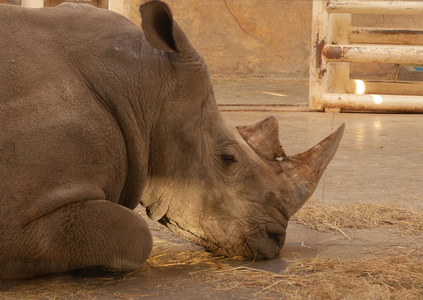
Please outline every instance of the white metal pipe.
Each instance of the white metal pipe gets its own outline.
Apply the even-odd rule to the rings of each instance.
[[[351,29],[351,24],[352,18],[351,14],[331,14],[329,16],[328,37],[326,43],[329,44],[349,44],[349,39],[347,34]],[[345,87],[349,81],[350,65],[349,63],[337,63],[327,65],[326,69],[327,73],[327,89],[334,93],[341,93],[345,92]]]
[[[327,9],[329,13],[342,13],[365,14],[381,14],[412,15],[416,15],[423,14],[423,1],[385,1],[363,0],[327,0]]]
[[[349,37],[350,43],[373,44],[398,44],[419,45],[423,45],[423,29],[387,28],[355,27],[351,29],[348,35]]]
[[[376,45],[329,45],[323,49],[322,54],[326,61],[327,62],[350,62],[373,63],[415,64],[423,64],[423,46],[400,46],[388,45],[384,46]]]
[[[402,112],[423,112],[423,96],[385,95],[365,95],[327,93],[322,95],[320,103],[323,108],[339,108],[343,110],[370,111],[379,111]]]
[[[353,79],[355,80],[349,80],[345,90],[347,93],[358,94],[379,94],[402,95],[421,95],[423,102],[423,83],[418,81],[378,81],[374,80],[372,81]]]
[[[109,0],[109,6],[108,4],[109,10],[116,12],[129,19],[130,19],[130,0]]]
[[[354,14],[391,14],[404,15],[423,14],[423,1],[392,1],[356,0],[313,0],[313,48],[310,78],[310,108],[322,110],[335,109],[362,111],[419,112],[423,112],[423,83],[375,82],[359,80],[346,82],[342,91],[342,85],[334,85],[330,83],[339,79],[336,68],[331,67],[351,62],[376,63],[423,64],[423,30],[418,29],[364,28],[329,28],[327,24],[331,13]],[[329,36],[337,32],[344,32],[348,37],[348,41],[330,41]],[[332,22],[331,26],[340,25]],[[348,45],[352,42],[361,44]],[[408,44],[414,46],[403,46]]]
[[[31,8],[40,8],[44,7],[44,0],[21,0],[21,6]]]
[[[312,46],[310,67],[309,102],[310,108],[315,109],[321,109],[321,108],[316,100],[320,98],[320,96],[326,92],[327,77],[327,66],[326,62],[323,58],[321,53],[328,40],[329,24],[329,15],[326,9],[326,0],[313,0],[313,9],[312,16],[313,14],[312,31]]]

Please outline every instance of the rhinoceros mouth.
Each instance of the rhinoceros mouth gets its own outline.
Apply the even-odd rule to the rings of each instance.
[[[242,243],[238,244],[236,242],[232,244],[227,240],[223,243],[216,240],[216,237],[211,238],[204,235],[197,234],[191,230],[186,228],[174,220],[170,220],[165,216],[158,221],[173,232],[185,239],[205,248],[206,250],[218,255],[223,255],[228,257],[239,256],[250,259],[272,259],[277,255],[284,245],[286,232],[286,227],[282,224],[278,224],[274,222],[259,225],[247,235]]]

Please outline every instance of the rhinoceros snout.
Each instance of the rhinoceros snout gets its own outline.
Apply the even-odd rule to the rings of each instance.
[[[255,259],[271,259],[275,257],[279,252],[282,248],[285,242],[285,230],[278,230],[277,233],[270,231],[262,231],[260,235],[256,236],[252,236],[251,238],[247,239],[247,243],[251,253],[251,257]]]

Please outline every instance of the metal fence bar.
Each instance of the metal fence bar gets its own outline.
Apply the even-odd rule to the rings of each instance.
[[[406,45],[410,44],[417,45],[423,45],[423,29],[409,29],[389,28],[353,27],[348,35],[351,43],[370,44],[399,44]]]
[[[393,81],[371,80],[349,80],[345,90],[346,93],[355,94],[378,94],[382,95],[386,94],[395,95],[423,95],[423,83],[416,81],[407,81],[403,82],[399,81]],[[423,96],[421,99],[423,102]]]
[[[372,95],[342,94],[328,93],[322,95],[321,103],[324,108],[339,108],[342,110],[369,111],[379,111],[402,112],[423,112],[423,101],[422,96],[392,95]]]
[[[44,5],[44,1],[42,0],[21,0],[21,6],[31,8],[42,8]]]
[[[309,107],[312,109],[330,111],[350,110],[369,111],[413,112],[423,112],[423,83],[413,82],[405,82],[349,80],[348,65],[355,62],[364,63],[423,64],[423,29],[406,29],[351,27],[350,17],[352,13],[371,14],[423,14],[423,1],[403,1],[347,0],[343,1],[323,0],[313,0],[312,55],[310,69],[310,84]]]
[[[362,0],[327,0],[327,11],[330,13],[341,13],[364,14],[375,14],[416,15],[423,14],[423,1],[380,1],[370,0],[366,1]]]
[[[327,62],[350,62],[373,63],[388,63],[411,64],[423,64],[423,46],[386,46],[374,45],[370,46],[344,45],[331,45],[324,47],[322,54]]]
[[[322,50],[328,42],[329,15],[326,9],[326,0],[314,0],[313,5],[312,40],[312,46],[310,68],[309,100],[309,106],[311,109],[322,110],[323,108],[320,104],[321,95],[327,92],[327,83],[328,79],[327,64],[322,55]]]
[[[130,19],[130,0],[109,0],[108,6],[110,10],[118,13],[129,19]]]

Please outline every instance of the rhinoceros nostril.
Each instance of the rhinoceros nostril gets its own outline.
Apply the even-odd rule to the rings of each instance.
[[[275,257],[275,255],[277,255],[280,250],[281,246],[281,237],[278,235],[273,233],[265,232],[258,244],[257,243],[255,247],[252,248],[254,249],[256,254],[255,258],[258,259],[265,259],[263,258],[271,259]]]
[[[253,257],[256,259],[265,259],[263,258],[271,259],[275,257],[279,252],[283,245],[285,240],[285,229],[281,228],[268,228],[260,232],[260,234],[252,236],[246,240],[249,247],[252,251]]]
[[[278,245],[279,245],[279,239],[277,235],[273,233],[266,232],[268,238],[273,241]]]
[[[273,240],[281,249],[284,244],[285,240],[285,234],[278,234],[267,232],[266,232],[268,239]]]

